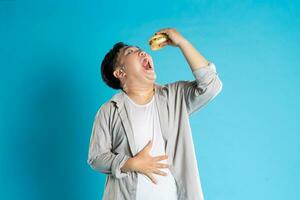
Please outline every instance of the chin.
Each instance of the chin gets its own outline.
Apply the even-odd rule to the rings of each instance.
[[[153,79],[148,79],[147,77],[147,82],[152,84],[156,82],[156,77]]]

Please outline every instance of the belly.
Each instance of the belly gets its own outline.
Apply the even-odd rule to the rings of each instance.
[[[157,184],[154,184],[146,175],[138,173],[137,195],[137,200],[152,200],[157,197],[157,198],[164,199],[173,200],[177,200],[177,192],[176,183],[174,178],[169,169],[165,169],[161,171],[163,171],[167,172],[168,176],[162,176],[157,174],[153,174],[153,175],[157,181]]]

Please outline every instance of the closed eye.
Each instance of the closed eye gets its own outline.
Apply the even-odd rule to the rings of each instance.
[[[128,55],[133,52],[133,48],[129,48],[131,49],[128,49],[126,55]],[[143,50],[139,48],[135,48],[137,52],[138,51],[142,51]]]
[[[131,49],[129,49],[127,53],[128,56],[133,50]]]

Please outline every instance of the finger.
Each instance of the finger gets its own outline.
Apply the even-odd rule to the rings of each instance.
[[[172,42],[169,40],[166,41],[159,44],[160,47],[170,44]]]
[[[164,47],[168,45],[171,45],[171,42],[167,41],[163,42],[162,42],[157,45],[161,48]]]
[[[151,148],[153,143],[153,141],[151,139],[146,146],[148,147],[146,148]]]
[[[158,32],[157,30],[157,33],[166,33],[172,28],[164,28],[162,30],[161,28]]]
[[[149,179],[155,184],[157,184],[157,182],[153,175],[150,173],[148,173],[146,174]]]
[[[153,172],[153,173],[164,176],[167,176],[167,173],[160,170],[156,170],[154,171]]]
[[[151,149],[153,141],[151,140],[149,140],[145,147],[141,150],[143,151],[144,150],[149,150],[150,147]]]
[[[159,34],[164,34],[168,35],[168,30],[166,29],[162,29],[158,31],[154,34],[156,35]]]
[[[169,37],[168,32],[162,31],[161,32],[157,32],[155,35],[160,34],[167,35],[165,36]]]
[[[157,168],[169,168],[169,165],[167,164],[158,163],[154,166]]]
[[[169,157],[166,155],[161,155],[163,156],[158,156],[154,157],[155,162],[156,161],[159,161],[167,159]]]

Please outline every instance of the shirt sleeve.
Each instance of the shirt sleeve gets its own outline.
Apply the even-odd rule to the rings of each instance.
[[[111,151],[112,147],[111,143],[112,144],[108,126],[108,117],[105,117],[105,114],[102,109],[99,109],[94,119],[92,131],[90,139],[88,157],[87,163],[96,171],[106,174],[112,175],[116,178],[122,178],[128,176],[130,172],[122,172],[120,168],[121,168],[130,157],[123,153],[114,153]]]
[[[219,94],[223,87],[222,81],[220,79],[216,70],[216,67],[214,63],[210,62],[209,62],[207,66],[202,67],[194,71],[193,70],[193,75],[196,79],[192,81],[180,81],[179,84],[180,89],[183,93],[187,109],[189,115],[197,111],[213,99]]]

